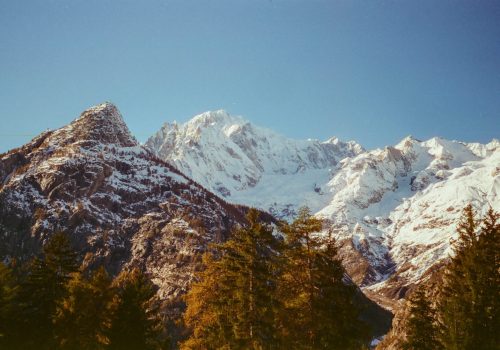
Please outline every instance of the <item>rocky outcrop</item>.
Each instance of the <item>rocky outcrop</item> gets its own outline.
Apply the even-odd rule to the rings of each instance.
[[[104,263],[114,274],[128,266],[139,266],[148,273],[159,287],[159,294],[167,299],[174,298],[185,291],[191,280],[199,258],[209,243],[225,239],[233,226],[244,224],[245,207],[230,205],[188,178],[136,142],[130,133],[117,108],[109,102],[86,110],[74,122],[60,129],[44,133],[26,145],[0,156],[0,257],[5,258],[27,259],[38,253],[41,244],[55,231],[64,231],[68,233],[81,254],[82,261],[89,266]]]

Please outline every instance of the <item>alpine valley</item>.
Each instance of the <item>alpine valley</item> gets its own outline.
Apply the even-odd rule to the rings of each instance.
[[[169,303],[175,303],[188,289],[199,266],[201,253],[213,242],[225,242],[233,228],[246,225],[245,215],[250,206],[259,209],[261,217],[269,223],[293,219],[300,207],[305,206],[328,224],[323,234],[332,234],[337,241],[347,273],[368,297],[380,305],[371,304],[372,315],[382,323],[387,322],[387,315],[381,307],[396,312],[400,310],[407,293],[418,285],[429,282],[452,252],[451,245],[462,210],[470,202],[479,214],[491,208],[500,211],[500,142],[496,139],[484,144],[445,140],[437,137],[422,142],[410,136],[393,146],[368,151],[354,141],[342,141],[334,137],[326,141],[290,139],[221,110],[200,114],[184,124],[167,123],[143,145],[132,136],[116,107],[109,102],[87,109],[74,122],[57,130],[44,132],[25,145],[0,155],[0,255],[4,261],[28,259],[39,251],[42,243],[55,231],[69,232],[85,266],[104,264],[114,275],[128,267],[138,267],[147,273],[158,287],[158,295]],[[382,326],[376,337],[388,330]]]
[[[337,239],[345,268],[351,277],[371,299],[395,313],[393,328],[380,347],[386,349],[398,349],[405,334],[401,327],[408,315],[408,306],[405,297],[418,286],[425,285],[434,295],[439,288],[441,272],[453,250],[452,243],[457,236],[456,228],[464,208],[469,202],[481,216],[490,208],[500,210],[500,142],[496,139],[486,144],[453,141],[436,137],[424,141],[408,136],[395,145],[381,149],[367,150],[354,141],[345,142],[333,137],[326,141],[290,139],[221,110],[198,115],[185,124],[167,123],[145,144],[161,158],[229,202],[254,206],[285,220],[292,219],[300,206],[308,206],[315,214],[328,222],[328,229]]]

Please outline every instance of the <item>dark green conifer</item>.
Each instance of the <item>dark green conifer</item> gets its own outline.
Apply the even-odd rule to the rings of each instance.
[[[284,261],[284,271],[280,283],[281,297],[285,308],[282,316],[284,328],[284,338],[288,340],[290,347],[296,349],[358,349],[367,341],[368,335],[367,326],[359,320],[359,311],[354,303],[355,293],[355,286],[348,283],[341,262],[337,256],[337,250],[333,238],[319,235],[324,225],[321,220],[312,216],[307,208],[303,208],[294,222],[283,227],[285,238]]]
[[[19,290],[19,288],[11,270],[8,266],[3,263],[0,263],[0,348],[4,349],[15,348],[16,337],[19,336],[18,331],[19,326],[18,321],[19,308],[17,306],[17,297]]]
[[[468,205],[464,210],[463,215],[457,229],[459,237],[455,244],[455,254],[445,272],[445,283],[440,300],[440,313],[442,318],[443,334],[443,344],[446,349],[465,349],[469,346],[471,346],[468,332],[472,321],[470,317],[472,313],[470,300],[472,300],[471,285],[467,280],[471,279],[472,253],[477,236],[477,228],[478,226],[472,206]]]
[[[475,285],[473,289],[474,316],[475,320],[473,330],[475,342],[475,349],[500,349],[500,239],[500,215],[490,208],[482,222],[480,236],[478,237],[476,258],[480,267],[476,271]]]
[[[445,274],[445,285],[441,295],[439,309],[442,322],[442,341],[445,349],[459,350],[466,349],[500,349],[499,329],[500,269],[499,251],[500,245],[498,215],[491,209],[483,220],[482,225],[476,220],[473,208],[470,204],[464,209],[464,213],[457,230],[459,235],[453,256]]]
[[[410,299],[410,313],[405,328],[407,338],[403,345],[403,349],[408,350],[438,350],[443,348],[439,340],[439,330],[437,323],[436,313],[432,306],[428,297],[423,289],[419,287],[412,295]]]
[[[158,339],[161,331],[161,327],[157,301],[155,297],[156,291],[154,286],[144,273],[137,269],[129,271],[124,271],[112,282],[115,289],[115,295],[110,307],[111,311],[110,326],[107,336],[109,343],[108,348],[114,350],[156,349],[160,347]]]
[[[54,320],[58,304],[67,294],[67,282],[71,279],[71,274],[77,271],[77,254],[72,248],[68,237],[63,233],[57,233],[52,236],[44,247],[42,256],[33,260],[30,266],[25,280],[21,285],[19,296],[19,301],[22,312],[22,329],[30,329],[19,341],[23,349],[51,349],[55,348]]]
[[[111,287],[111,279],[104,268],[102,267],[91,274],[90,278],[85,278],[84,274],[80,273],[74,273],[71,280],[68,283],[68,295],[60,302],[55,320],[56,334],[57,342],[61,349],[72,349],[93,350],[104,349],[109,342],[106,336],[110,320],[110,308],[114,293]]]

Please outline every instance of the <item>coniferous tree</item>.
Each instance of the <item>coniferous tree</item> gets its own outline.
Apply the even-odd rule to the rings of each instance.
[[[471,346],[468,334],[468,330],[472,321],[470,317],[472,313],[470,300],[472,300],[470,285],[466,280],[471,278],[471,254],[477,235],[477,224],[472,206],[468,205],[464,210],[463,215],[457,229],[459,237],[455,244],[455,254],[445,272],[445,285],[440,300],[440,310],[444,330],[443,335],[443,344],[446,349],[465,349],[467,345]]]
[[[440,298],[439,309],[442,322],[442,341],[445,349],[500,349],[499,329],[500,269],[499,251],[500,237],[498,219],[498,214],[490,210],[484,219],[482,225],[476,220],[473,208],[470,204],[464,209],[464,213],[457,229],[459,236],[455,246],[455,253],[445,273],[445,285]]]
[[[282,316],[286,338],[291,348],[298,349],[358,349],[367,341],[368,335],[367,326],[359,320],[359,311],[354,303],[355,293],[355,286],[347,283],[344,277],[345,272],[340,261],[337,256],[337,250],[333,238],[329,237],[322,239],[319,233],[324,225],[321,220],[312,216],[307,208],[302,208],[293,224],[282,227],[285,238],[284,258],[286,262],[280,284],[281,296],[285,308]]]
[[[199,282],[195,283],[186,297],[187,307],[184,317],[185,323],[192,331],[192,336],[180,345],[182,349],[277,349],[279,345],[276,317],[278,307],[276,295],[276,281],[277,277],[279,241],[273,236],[272,228],[259,222],[258,211],[251,209],[247,216],[249,224],[246,228],[237,229],[226,243],[216,246],[216,254],[206,253],[203,258],[206,269],[199,274]]]
[[[109,349],[117,350],[136,349],[156,349],[160,347],[159,338],[161,330],[157,301],[155,297],[156,291],[151,281],[139,269],[132,269],[134,270],[121,272],[112,283],[116,293],[110,307],[111,311],[110,326],[107,336],[109,341]]]
[[[500,305],[500,223],[499,221],[500,215],[490,208],[486,215],[483,219],[481,227],[481,233],[478,238],[476,259],[479,266],[476,271],[475,285],[473,291],[474,300],[473,313],[475,320],[473,330],[474,335],[475,349],[500,349]]]
[[[55,320],[56,336],[58,344],[61,349],[72,349],[93,350],[104,349],[108,343],[107,332],[109,325],[110,311],[110,307],[114,294],[111,284],[112,281],[105,269],[102,267],[91,274],[90,278],[86,279],[83,273],[74,273],[71,280],[68,283],[68,294],[60,303]]]
[[[18,324],[17,319],[19,311],[17,307],[17,297],[19,290],[17,283],[10,268],[4,264],[0,262],[0,348],[4,348],[6,349],[15,347]]]
[[[67,294],[67,282],[71,279],[71,274],[77,271],[77,254],[72,248],[68,237],[62,233],[55,233],[43,248],[42,258],[35,258],[29,266],[27,277],[21,285],[19,296],[19,301],[21,309],[22,328],[31,330],[18,340],[22,349],[51,349],[55,348],[54,320],[58,304]]]
[[[425,292],[421,287],[412,294],[410,301],[410,314],[407,320],[405,327],[407,338],[403,345],[403,349],[408,350],[438,350],[443,348],[439,340],[439,330],[436,319],[436,313],[431,304]]]
[[[222,349],[227,349],[236,348],[235,342],[231,330],[231,312],[227,301],[231,280],[223,268],[218,260],[213,257],[210,253],[204,253],[202,260],[205,269],[198,274],[198,282],[193,283],[188,293],[185,297],[187,308],[183,317],[185,325],[193,332],[188,339],[180,344],[180,348],[187,350],[216,349],[219,343]]]

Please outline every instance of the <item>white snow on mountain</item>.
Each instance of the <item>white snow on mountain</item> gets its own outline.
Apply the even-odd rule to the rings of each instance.
[[[34,240],[42,242],[59,230],[69,234],[75,247],[84,257],[84,266],[103,265],[112,273],[118,273],[122,268],[138,267],[147,272],[158,287],[158,294],[163,298],[174,298],[185,292],[193,279],[199,256],[211,242],[219,241],[228,234],[233,227],[244,223],[245,208],[230,205],[192,181],[139,144],[131,134],[115,105],[104,103],[88,109],[70,124],[54,131],[46,131],[25,145],[0,155],[0,255],[4,257],[17,256],[25,259],[33,257],[37,252]]]
[[[448,256],[457,221],[464,206],[470,202],[481,212],[490,207],[500,210],[500,143],[497,139],[487,144],[469,143],[433,138],[423,142],[409,136],[394,146],[368,151],[353,141],[343,142],[335,138],[322,142],[315,140],[293,140],[253,125],[240,117],[231,116],[224,111],[202,113],[185,124],[165,124],[160,131],[147,141],[147,146],[163,159],[171,163],[188,176],[229,201],[258,207],[284,218],[291,218],[299,206],[307,205],[317,215],[327,219],[339,241],[350,240],[352,246],[371,267],[370,275],[358,277],[356,281],[376,291],[416,283],[427,269]],[[354,260],[354,265],[362,263]]]
[[[293,140],[277,134],[270,130],[255,126],[240,117],[231,116],[222,110],[200,114],[185,124],[166,123],[157,134],[150,138],[146,144],[162,158],[173,164],[186,175],[191,177],[205,187],[233,202],[241,203],[265,209],[279,216],[292,216],[299,205],[308,205],[314,210],[320,210],[328,201],[321,192],[320,186],[328,181],[342,159],[359,154],[365,150],[355,142],[342,142],[335,138],[322,142],[315,140]]]
[[[382,281],[376,288],[387,287],[387,278],[396,274],[400,282],[407,284],[416,283],[427,269],[450,254],[450,241],[455,235],[455,228],[463,208],[470,202],[480,213],[491,207],[500,210],[500,144],[497,139],[486,145],[470,144],[436,138],[421,142],[409,137],[394,147],[370,151],[344,161],[340,169],[324,187],[324,191],[332,194],[332,200],[317,215],[330,219],[335,226],[340,237],[350,238],[379,274],[367,284]]]

